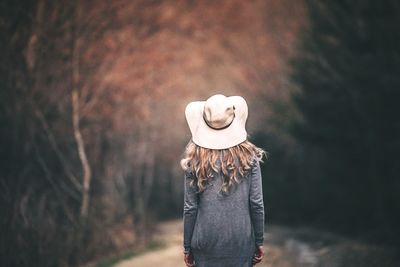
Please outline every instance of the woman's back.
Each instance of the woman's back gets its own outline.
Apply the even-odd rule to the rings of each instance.
[[[196,266],[201,267],[237,267],[252,266],[262,260],[263,254],[264,212],[261,172],[259,163],[266,152],[248,141],[245,126],[248,114],[247,102],[240,96],[226,97],[222,95],[214,95],[206,101],[195,101],[188,104],[185,110],[185,114],[192,137],[186,148],[181,164],[185,172],[184,210],[183,214],[184,226],[184,243],[185,262],[188,267]]]
[[[238,184],[233,184],[230,189],[228,195],[220,191],[223,181],[221,172],[214,172],[214,176],[202,192],[197,194],[197,187],[191,187],[190,183],[193,178],[192,174],[185,172],[186,189],[185,196],[185,205],[187,209],[191,207],[197,209],[197,217],[194,223],[190,245],[197,259],[197,266],[251,266],[251,258],[254,254],[256,242],[254,232],[256,233],[258,243],[262,243],[264,228],[264,211],[262,193],[262,187],[260,167],[258,161],[254,161],[250,170],[241,177]],[[186,229],[191,229],[191,225],[186,225]],[[190,234],[186,233],[186,238],[189,238]],[[254,229],[253,224],[258,228]]]

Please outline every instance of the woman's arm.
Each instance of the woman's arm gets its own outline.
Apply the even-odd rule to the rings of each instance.
[[[262,178],[260,164],[258,160],[256,160],[251,170],[250,181],[249,203],[250,207],[250,213],[253,227],[255,236],[255,242],[257,246],[262,246],[264,239],[264,206],[263,199],[262,182]]]
[[[190,173],[185,171],[184,180],[184,204],[183,213],[184,235],[184,240],[183,244],[185,252],[190,251],[191,247],[191,241],[193,233],[194,226],[196,221],[198,205],[198,195],[196,192],[196,186],[194,187],[190,186],[190,182],[191,182],[193,178]]]

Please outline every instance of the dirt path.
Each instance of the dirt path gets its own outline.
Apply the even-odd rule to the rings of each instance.
[[[265,242],[266,256],[264,260],[256,266],[263,267],[362,267],[396,267],[400,266],[400,261],[395,250],[355,242],[332,234],[319,232],[308,229],[295,229],[277,226],[268,226]],[[148,267],[152,266],[173,267],[184,267],[182,249],[182,220],[174,220],[160,224],[159,227],[158,241],[166,243],[165,247],[117,263],[114,267]]]
[[[124,260],[113,266],[116,267],[148,267],[152,266],[175,267],[185,267],[183,262],[182,245],[182,224],[181,220],[175,220],[171,221],[165,222],[159,225],[159,233],[157,239],[162,242],[166,244],[166,246],[158,250],[152,251],[132,258],[127,260]]]

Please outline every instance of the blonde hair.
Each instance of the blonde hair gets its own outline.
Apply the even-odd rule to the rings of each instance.
[[[239,183],[241,178],[250,170],[254,159],[261,161],[264,155],[267,156],[267,152],[246,140],[243,142],[233,147],[225,149],[209,149],[198,146],[191,140],[187,145],[181,162],[181,166],[184,170],[193,174],[194,178],[191,182],[192,187],[196,182],[200,193],[204,190],[205,186],[213,177],[213,171],[217,172],[221,171],[223,175],[223,181],[220,192],[227,193],[234,183]],[[218,167],[217,162],[218,158],[221,163]]]

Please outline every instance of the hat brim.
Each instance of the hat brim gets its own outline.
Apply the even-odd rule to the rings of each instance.
[[[235,107],[235,117],[230,125],[226,128],[218,130],[212,128],[207,125],[203,118],[203,114],[204,106],[206,101],[198,101],[190,102],[186,107],[185,112],[185,116],[192,135],[192,141],[199,146],[210,149],[226,149],[237,145],[243,142],[247,139],[247,133],[245,127],[248,114],[248,108],[245,99],[239,96],[232,96],[227,98],[232,102]]]

